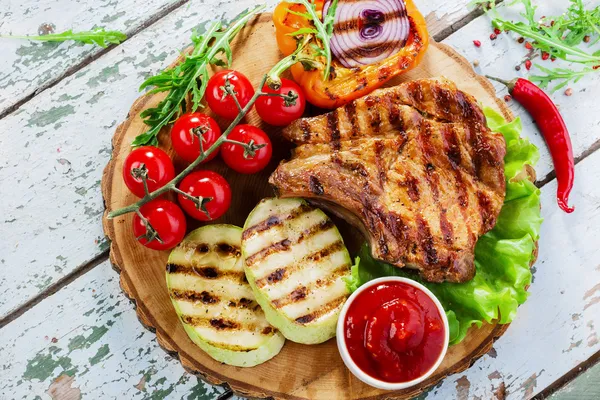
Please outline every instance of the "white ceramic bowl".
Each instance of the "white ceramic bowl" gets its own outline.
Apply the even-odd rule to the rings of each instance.
[[[380,389],[393,391],[405,389],[411,387],[420,383],[429,377],[440,365],[446,353],[449,342],[449,327],[447,318],[444,310],[440,302],[431,291],[424,286],[417,282],[406,278],[396,277],[384,277],[367,282],[355,291],[348,299],[342,309],[338,320],[336,333],[338,349],[347,368],[361,381],[369,385]],[[350,306],[359,294],[366,290],[383,282],[401,282],[410,285],[419,289],[429,296],[433,301],[440,313],[444,325],[445,335],[443,350],[434,365],[424,374],[420,377],[411,381],[399,383],[393,383],[382,381],[371,376],[362,371],[355,363],[352,359],[347,349],[345,341],[344,328],[347,312]]]

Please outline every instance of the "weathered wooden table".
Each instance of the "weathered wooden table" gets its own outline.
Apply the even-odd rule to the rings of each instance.
[[[70,43],[55,44],[0,38],[0,250],[0,399],[153,398],[210,399],[229,396],[226,388],[209,386],[183,370],[178,361],[159,348],[153,334],[138,324],[132,305],[119,290],[118,276],[110,267],[100,220],[104,207],[100,192],[101,171],[111,156],[111,135],[139,94],[137,89],[143,78],[163,68],[188,44],[190,32],[210,19],[230,19],[253,4],[255,0],[187,1],[179,0],[77,0],[3,0],[0,5],[0,34],[35,34],[42,23],[53,23],[57,30],[88,30],[99,25],[128,33],[129,40],[107,49]],[[568,382],[599,359],[600,288],[600,150],[600,75],[574,84],[571,98],[560,92],[553,95],[570,127],[577,163],[577,179],[572,201],[578,208],[572,216],[559,211],[555,202],[556,185],[548,152],[530,117],[514,101],[509,104],[514,113],[524,118],[524,134],[540,147],[542,156],[537,171],[542,194],[544,224],[530,299],[520,309],[517,319],[489,353],[463,373],[448,377],[424,397],[435,399],[541,398],[567,384],[555,397],[598,399],[599,366],[593,367],[572,383]],[[488,39],[492,30],[488,17],[466,7],[470,0],[416,0],[435,39],[450,44],[476,65],[476,71],[508,77],[527,73],[513,69],[526,54],[511,35],[501,34],[495,42]],[[566,0],[539,2],[540,14],[557,15],[566,7]],[[481,40],[482,48],[475,48],[472,40]],[[271,9],[277,1],[267,1]],[[500,97],[506,93],[498,87]]]

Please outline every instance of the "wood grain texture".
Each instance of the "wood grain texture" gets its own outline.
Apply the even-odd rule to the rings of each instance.
[[[122,121],[134,100],[139,96],[138,88],[144,78],[161,70],[188,44],[192,28],[202,30],[208,21],[217,19],[231,20],[242,11],[257,4],[256,0],[220,0],[216,1],[195,1],[178,9],[47,90],[41,92],[14,112],[0,120],[1,141],[0,152],[0,191],[12,193],[0,203],[5,218],[0,219],[0,232],[9,232],[2,243],[3,254],[0,258],[0,285],[5,288],[5,295],[0,297],[0,318],[4,317],[66,276],[107,250],[108,244],[101,229],[100,218],[104,208],[100,192],[101,171],[110,158],[110,140],[118,121]],[[51,16],[57,27],[84,29],[88,23],[118,28],[125,24],[134,4],[131,0],[120,2],[82,0],[70,8],[64,1],[34,4],[29,1],[11,4],[11,10],[1,10],[0,32],[37,29],[34,25]],[[21,73],[54,79],[54,67],[87,60],[92,53],[78,53],[86,49],[93,52],[97,48],[66,43],[60,44],[25,43],[0,38],[0,86],[11,80],[18,81]],[[442,29],[468,13],[466,0],[451,3],[435,0],[420,3],[421,11],[427,16],[433,33]],[[34,81],[14,88],[9,84],[0,87],[0,95],[15,100],[30,90],[37,90],[46,79]],[[44,45],[57,46],[55,51],[44,50],[39,56],[10,61],[16,64],[5,64],[21,46],[37,48]],[[139,12],[154,13],[148,7],[161,8],[154,2],[147,2],[139,7]],[[114,16],[124,10],[128,12],[111,22],[102,22],[106,15]],[[272,7],[279,1],[267,0],[267,7]],[[61,14],[67,22],[59,24]]]
[[[185,368],[199,374],[212,383],[228,383],[237,394],[254,397],[273,397],[279,399],[307,399],[410,398],[449,374],[464,370],[475,360],[489,351],[494,340],[505,332],[507,325],[487,325],[474,331],[459,345],[452,347],[438,371],[421,386],[391,394],[368,387],[352,376],[342,363],[334,339],[317,346],[302,346],[288,341],[279,355],[272,360],[251,369],[252,373],[245,373],[245,369],[219,364],[192,343],[181,326],[169,300],[164,279],[167,252],[156,252],[139,246],[131,230],[131,214],[111,220],[104,218],[104,230],[111,241],[110,259],[121,272],[121,284],[126,294],[136,302],[139,318],[143,324],[156,330],[158,342],[168,350],[177,352]],[[249,176],[240,175],[228,169],[221,160],[216,160],[202,167],[219,171],[230,183],[234,194],[231,209],[216,222],[242,226],[249,212],[262,198],[272,196],[272,190],[266,180],[281,159],[289,156],[289,148],[280,136],[280,129],[263,124],[254,110],[246,118],[249,123],[259,126],[268,133],[275,144],[273,158],[268,167],[259,173]],[[476,96],[484,104],[502,111],[508,119],[512,118],[504,103],[495,98],[493,86],[483,78],[477,76],[467,62],[448,46],[433,43],[419,67],[389,84],[414,79],[444,75],[457,83],[458,87]],[[130,149],[130,144],[137,135],[145,131],[146,127],[139,115],[144,109],[155,106],[165,96],[161,95],[146,95],[134,102],[127,120],[118,127],[113,140],[113,156],[103,175],[102,188],[107,208],[106,213],[129,204],[136,200],[122,182],[122,164]],[[270,14],[264,14],[248,24],[233,43],[234,61],[231,69],[243,71],[255,85],[281,56],[276,46],[265,46],[272,35],[272,23]],[[360,244],[356,230],[340,225],[340,230],[347,242]],[[174,156],[166,128],[159,137],[161,147]],[[263,45],[260,59],[246,49],[256,48]]]
[[[212,387],[185,371],[178,361],[163,351],[159,346],[153,333],[140,327],[130,302],[121,291],[118,282],[118,276],[107,261],[27,312],[0,331],[0,398],[4,400],[17,399],[52,399],[56,400],[87,399],[150,399],[213,400],[225,390],[221,387]]]
[[[141,328],[132,305],[123,294],[118,284],[118,276],[106,262],[38,305],[0,331],[0,399],[49,398],[46,392],[61,375],[73,376],[72,386],[83,393],[82,398],[123,399],[215,399],[223,389],[202,383],[183,371],[178,361],[165,353],[157,346],[154,333]],[[528,399],[599,349],[600,303],[600,254],[595,241],[588,238],[598,236],[600,224],[600,187],[596,184],[600,179],[600,153],[596,153],[576,167],[579,178],[572,196],[579,209],[571,217],[544,206],[544,222],[538,263],[530,298],[519,310],[517,318],[490,351],[465,372],[449,376],[420,398],[435,400],[500,399]],[[553,182],[542,189],[542,205],[553,201],[556,187]]]
[[[110,136],[138,94],[137,88],[144,77],[161,69],[188,43],[190,29],[208,19],[232,17],[256,1],[244,0],[185,6],[83,68],[76,74],[45,91],[0,122],[0,189],[12,193],[0,201],[5,216],[0,222],[0,231],[5,239],[1,242],[0,277],[3,293],[0,297],[0,318],[104,250],[106,245],[98,218],[103,210],[99,184],[102,168],[110,157]],[[561,269],[571,267],[571,257],[561,254],[566,246],[558,236],[540,249],[545,270],[537,274],[530,298],[507,333],[498,343],[497,357],[485,356],[467,373],[449,377],[430,394],[428,398],[493,398],[505,382],[509,398],[520,398],[524,392],[535,394],[592,354],[595,330],[591,312],[599,313],[595,305],[589,306],[579,320],[573,321],[589,302],[582,295],[598,284],[598,277],[592,273],[599,262],[591,249],[576,258],[573,279],[560,281]],[[526,51],[502,35],[495,43],[488,40],[491,29],[488,18],[483,16],[445,40],[471,61],[478,60],[486,72],[508,77],[515,76],[514,64]],[[573,134],[577,154],[584,154],[600,137],[596,76],[585,79],[575,86],[572,98],[556,92],[552,97],[559,103]],[[577,171],[578,180],[586,182],[573,199],[585,198],[588,202],[576,211],[577,219],[560,218],[557,225],[544,224],[548,231],[574,232],[574,241],[587,242],[598,236],[600,221],[593,212],[588,222],[584,214],[598,206],[599,193],[588,195],[588,188],[597,186],[600,177],[593,174],[600,164],[584,161]],[[468,14],[465,2],[436,1],[417,1],[432,27],[438,18],[442,24]],[[524,134],[541,147],[543,164],[539,176],[550,169],[548,155],[534,126],[525,118]],[[63,2],[49,2],[45,8],[30,9],[42,23],[47,12],[68,15]],[[16,334],[42,322],[52,312],[48,310],[29,320],[30,325],[12,323],[3,329]],[[9,18],[16,24],[28,19],[27,9],[16,8],[8,15],[1,9],[0,32],[5,32],[2,24]],[[554,186],[544,190],[544,214],[555,213]],[[111,382],[113,398],[130,390],[128,381]],[[55,62],[66,62],[66,55],[53,53],[46,62],[35,62],[37,69]],[[564,1],[537,2],[544,9],[563,10]],[[7,40],[0,40],[0,53],[8,56]],[[516,115],[526,116],[521,107],[508,103]],[[71,292],[61,302],[77,301],[77,293]],[[475,39],[483,41],[482,49],[475,49],[471,42]],[[22,386],[17,398],[27,397],[30,393]],[[525,335],[541,339],[534,347]],[[69,322],[69,329],[76,329],[79,318]],[[559,330],[555,340],[551,333],[555,322]],[[42,77],[52,71],[31,72]],[[83,0],[76,4],[94,5],[88,0]],[[47,327],[57,328],[53,318]],[[137,322],[133,321],[137,334],[141,332]],[[548,291],[536,286],[549,284]],[[112,375],[101,384],[117,379]],[[128,332],[122,332],[120,338],[128,338]],[[552,355],[538,360],[539,354]],[[7,70],[1,66],[0,77]],[[89,386],[95,386],[91,376]]]
[[[139,95],[138,87],[144,78],[161,70],[187,46],[192,29],[202,29],[209,18],[215,18],[214,5],[201,5],[189,9],[184,7],[110,52],[54,87],[41,93],[15,112],[0,120],[1,143],[0,152],[0,192],[12,194],[3,198],[0,204],[4,216],[0,221],[0,230],[5,238],[0,245],[3,251],[0,261],[0,285],[5,288],[0,300],[0,319],[62,278],[107,250],[108,242],[104,236],[100,220],[104,207],[100,191],[100,181],[103,169],[111,155],[110,141],[118,121],[123,120],[131,104]],[[230,7],[222,10],[218,17],[229,21],[242,10],[255,4],[254,0],[237,1],[238,7]]]

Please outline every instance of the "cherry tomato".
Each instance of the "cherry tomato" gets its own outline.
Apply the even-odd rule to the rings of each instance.
[[[148,229],[146,225],[140,217],[136,214],[133,219],[133,232],[138,241],[143,245],[151,249],[158,250],[166,250],[171,249],[181,242],[185,235],[186,231],[186,221],[185,216],[180,207],[170,201],[162,199],[156,199],[147,203],[140,208],[140,212],[150,225],[152,229]],[[152,236],[153,230],[157,237],[149,241]]]
[[[272,96],[262,96],[257,99],[256,103],[256,109],[260,117],[269,124],[276,126],[286,126],[303,115],[306,102],[304,93],[298,84],[288,79],[281,79],[282,84],[279,90],[274,90],[265,85],[262,92],[269,93],[274,93],[286,95],[291,92],[292,96],[296,97],[292,104],[286,105],[284,98]]]
[[[144,146],[131,151],[124,161],[123,170],[123,178],[127,187],[138,197],[142,197],[145,195],[143,183],[141,175],[145,173],[147,177],[147,183],[149,191],[151,192],[163,186],[174,178],[174,167],[172,162],[168,155],[162,150],[156,147],[150,146]]]
[[[231,190],[227,181],[220,175],[212,171],[202,170],[190,174],[183,179],[179,185],[179,189],[195,197],[202,197],[203,204],[200,210],[195,202],[181,194],[178,194],[178,201],[187,214],[196,219],[202,221],[209,221],[214,220],[222,216],[229,208],[231,201]]]
[[[231,95],[224,96],[224,92],[223,88],[226,84],[227,78],[232,86],[241,108],[247,105],[255,92],[253,87],[248,78],[239,72],[230,70],[223,70],[213,75],[208,82],[205,97],[211,110],[221,117],[232,120],[238,115],[239,111],[233,98]]]
[[[188,113],[181,116],[174,124],[171,131],[171,138],[174,150],[181,158],[190,163],[196,160],[200,154],[200,145],[198,136],[189,131],[194,130],[202,135],[203,143],[203,149],[208,150],[217,140],[221,134],[221,130],[214,119],[202,113]],[[208,156],[203,162],[211,161],[218,153],[218,149]]]
[[[260,129],[251,125],[242,124],[235,127],[228,136],[228,140],[233,140],[245,143],[255,148],[254,151],[249,151],[239,144],[227,143],[223,143],[221,153],[223,159],[228,166],[239,173],[250,174],[255,173],[263,169],[270,161],[272,154],[272,145],[270,140],[266,133]],[[265,145],[260,148],[256,149],[256,146]]]

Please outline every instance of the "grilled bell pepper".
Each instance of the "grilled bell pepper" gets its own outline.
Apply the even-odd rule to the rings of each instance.
[[[334,60],[328,81],[323,80],[323,64],[315,64],[318,66],[307,71],[303,64],[299,62],[290,67],[293,78],[303,89],[309,102],[318,107],[333,109],[369,93],[394,77],[410,70],[419,64],[423,57],[428,45],[429,39],[425,20],[414,4],[412,0],[404,0],[410,23],[410,32],[405,46],[397,53],[379,62],[361,67],[347,68]],[[273,20],[276,30],[276,36],[279,49],[286,57],[297,50],[298,43],[296,37],[289,35],[303,28],[308,28],[312,26],[311,21],[293,12],[306,12],[304,6],[283,1],[277,6],[273,15]],[[322,10],[324,1],[316,0],[315,4],[318,11]]]

